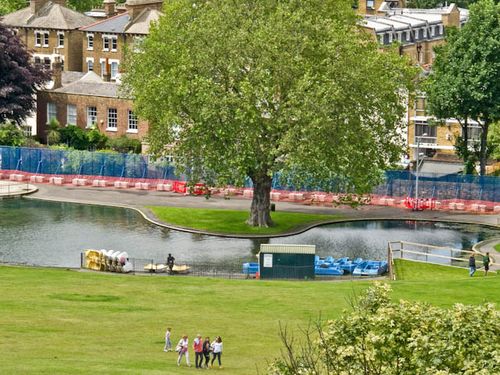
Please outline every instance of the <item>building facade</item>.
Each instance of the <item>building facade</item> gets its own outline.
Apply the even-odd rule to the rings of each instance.
[[[57,66],[56,61],[54,72],[54,86],[51,90],[40,90],[37,97],[37,131],[42,142],[46,142],[47,123],[56,118],[61,126],[74,125],[84,129],[96,128],[102,133],[111,138],[119,137],[124,135],[131,138],[142,140],[148,131],[148,123],[138,119],[134,112],[132,100],[124,98],[119,95],[119,84],[112,82],[107,82],[93,72],[62,72]]]
[[[378,42],[382,49],[397,43],[401,55],[408,56],[412,62],[422,68],[422,74],[428,74],[432,67],[435,56],[434,48],[445,42],[446,28],[451,27],[460,28],[468,19],[468,10],[460,9],[454,4],[434,9],[418,9],[400,8],[404,1],[366,1],[360,0],[359,12],[365,16],[361,24]],[[425,92],[417,92],[412,103],[408,103],[408,110],[405,121],[406,125],[405,134],[407,142],[409,158],[415,160],[417,149],[428,157],[439,157],[444,154],[444,159],[448,159],[455,154],[454,146],[457,139],[462,133],[460,124],[455,119],[447,119],[444,124],[437,124],[435,119],[428,112]],[[479,137],[479,126],[472,122],[469,128],[471,143]]]
[[[24,43],[28,50],[32,51],[35,62],[42,63],[50,69],[56,57],[60,55],[64,70],[73,71],[82,71],[82,47],[83,35],[78,28],[93,23],[94,19],[66,7],[66,0],[30,0],[29,6],[18,11],[3,16],[0,21],[12,29]]]

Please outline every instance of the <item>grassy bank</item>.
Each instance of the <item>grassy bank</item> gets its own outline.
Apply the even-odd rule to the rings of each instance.
[[[497,243],[494,247],[497,252],[500,252],[500,242],[498,245]]]
[[[256,235],[260,234],[264,235],[285,233],[295,229],[307,226],[315,223],[335,220],[340,219],[340,215],[322,215],[287,212],[272,212],[271,216],[276,226],[268,228],[256,228],[248,226],[245,222],[248,218],[249,212],[245,210],[198,209],[192,208],[161,207],[149,206],[149,208],[159,220],[172,225],[215,233],[228,234],[245,234]]]
[[[265,368],[266,359],[271,359],[278,354],[280,347],[278,336],[279,323],[284,322],[293,330],[321,314],[325,318],[335,318],[348,308],[348,301],[369,286],[371,282],[299,282],[213,279],[188,277],[111,275],[61,270],[11,267],[1,266],[0,271],[0,367],[3,373],[66,374],[191,374],[196,372],[195,368],[176,367],[176,354],[162,352],[164,331],[167,326],[173,327],[174,346],[182,333],[187,333],[191,340],[196,333],[212,336],[220,335],[224,338],[223,370],[213,369],[214,373],[250,375]],[[397,263],[399,280],[392,283],[395,299],[403,299],[426,301],[439,306],[450,306],[456,302],[478,304],[487,301],[500,303],[500,277],[496,276],[468,278],[466,270],[457,270],[444,267],[422,265],[404,261]]]

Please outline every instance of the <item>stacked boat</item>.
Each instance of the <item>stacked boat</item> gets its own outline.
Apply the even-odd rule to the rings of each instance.
[[[96,270],[111,272],[116,272],[127,273],[132,271],[132,264],[130,263],[128,254],[125,252],[111,250],[107,250],[103,249],[101,250],[89,249],[84,251],[85,268],[89,269]]]
[[[388,265],[387,261],[375,261],[371,260],[369,261],[364,261],[358,264],[352,273],[355,276],[377,276],[382,275],[388,271]]]

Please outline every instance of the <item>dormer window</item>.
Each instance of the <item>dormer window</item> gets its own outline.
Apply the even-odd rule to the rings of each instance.
[[[57,37],[58,45],[57,43],[58,48],[64,48],[64,33],[62,32],[58,32]]]
[[[87,50],[93,50],[94,46],[94,34],[88,33],[87,36]]]
[[[374,0],[366,0],[366,8],[369,9],[374,9],[375,5],[374,4]]]

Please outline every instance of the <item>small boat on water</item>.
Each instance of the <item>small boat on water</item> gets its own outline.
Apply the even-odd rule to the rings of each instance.
[[[145,271],[159,273],[166,272],[168,268],[167,265],[163,264],[156,264],[150,263],[146,265],[145,264],[144,269]]]
[[[172,272],[178,274],[186,274],[190,272],[190,267],[186,265],[174,265],[172,269]]]

